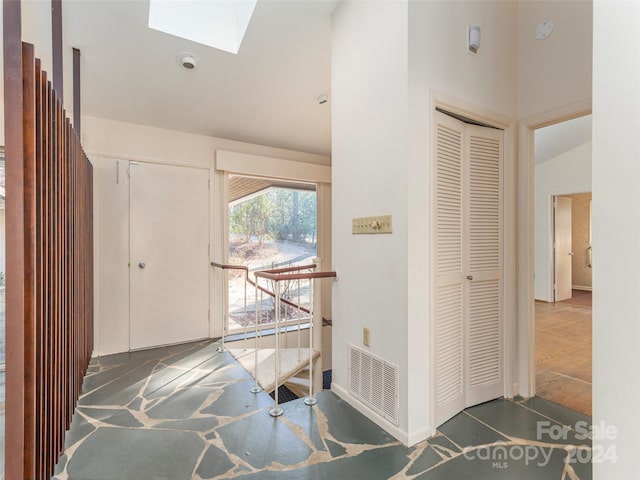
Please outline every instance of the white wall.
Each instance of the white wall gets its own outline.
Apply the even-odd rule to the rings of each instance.
[[[640,262],[640,216],[637,209],[640,204],[640,89],[640,4],[636,2],[596,1],[594,7],[593,137],[593,243],[594,247],[593,366],[593,423],[600,425],[600,421],[617,428],[617,434],[594,441],[594,451],[606,452],[615,449],[617,460],[593,464],[594,479],[621,480],[640,478],[638,455],[640,420],[637,409],[640,402],[640,320],[640,303],[638,297],[640,278],[637,274]]]
[[[52,38],[51,5],[50,1],[21,1],[22,31],[22,41],[33,44],[35,48],[35,56],[41,60],[43,69],[47,72],[48,78],[52,80]],[[63,27],[63,38],[64,104],[68,117],[72,119],[73,109],[73,86],[72,79],[73,73],[72,66],[73,62],[72,47],[66,40]],[[4,146],[4,69],[2,49],[0,51],[0,145]],[[0,8],[0,34],[2,31],[2,24],[3,12]]]
[[[340,276],[333,289],[333,384],[348,391],[348,344],[362,346],[362,330],[366,325],[371,331],[371,352],[400,367],[400,429],[406,432],[408,427],[407,408],[407,244],[408,70],[408,23],[407,2],[345,2],[338,7],[333,16],[332,57],[332,141],[333,263]],[[389,235],[351,235],[352,217],[388,214],[393,215],[393,233]]]
[[[47,72],[49,81],[53,79],[53,68],[51,2],[43,0],[21,1],[22,15],[22,38],[24,42],[34,44],[35,50],[35,56],[41,60],[43,69]],[[63,23],[63,88],[64,106],[68,117],[73,121],[73,45],[68,44]]]
[[[549,302],[553,302],[553,253],[552,249],[553,241],[551,197],[555,195],[590,192],[592,179],[591,156],[591,141],[535,166],[535,172],[535,299]]]
[[[516,2],[518,6],[518,118],[522,119],[591,98],[592,42],[592,4],[591,0],[567,1],[528,0]],[[537,40],[535,34],[537,25],[545,19],[554,19],[555,27],[551,35],[544,40]]]
[[[520,395],[527,396],[535,393],[535,366],[533,356],[534,305],[535,289],[535,167],[533,156],[534,135],[531,129],[551,124],[578,115],[590,113],[591,102],[592,30],[592,0],[560,1],[532,0],[517,2],[518,17],[517,26],[517,83],[518,113],[517,204],[517,288],[516,292],[517,316],[517,384]],[[536,40],[535,33],[537,25],[548,18],[555,21],[554,31],[544,40]]]
[[[340,277],[334,288],[333,308],[334,316],[333,372],[335,384],[346,391],[348,371],[347,351],[349,342],[362,347],[362,327],[371,328],[371,352],[400,365],[400,438],[411,445],[434,432],[431,420],[430,360],[430,248],[431,94],[435,91],[479,107],[482,113],[495,112],[512,119],[516,117],[516,2],[510,2],[388,1],[384,2],[344,2],[334,13],[332,62],[333,143],[333,258]],[[390,236],[352,236],[351,228],[352,217],[393,213],[394,233]],[[467,24],[478,23],[482,29],[482,46],[478,55],[469,55],[466,45]]]
[[[409,375],[408,408],[410,417],[409,438],[416,441],[433,432],[431,404],[432,394],[426,373],[430,367],[431,326],[430,315],[432,308],[429,296],[431,289],[431,226],[429,222],[432,194],[430,190],[432,165],[431,134],[432,126],[431,107],[432,95],[441,94],[454,98],[457,103],[473,109],[475,113],[493,115],[497,113],[509,119],[516,118],[516,84],[517,2],[487,1],[427,1],[423,2],[409,2],[409,111],[410,115],[408,185],[408,249],[410,261],[408,267],[408,355]],[[481,46],[476,56],[467,52],[467,27],[472,24],[481,26]],[[505,180],[509,184],[512,139],[507,139]],[[506,254],[509,255],[509,242],[505,242]],[[509,216],[508,208],[504,215]]]
[[[330,157],[263,146],[208,136],[192,134],[83,115],[82,124],[82,143],[87,152],[140,160],[151,160],[157,163],[167,163],[208,168],[213,166],[214,154],[217,149],[266,156],[321,165],[331,165]]]
[[[190,134],[92,117],[84,116],[82,132],[84,147],[94,164],[96,249],[96,296],[95,355],[105,355],[129,350],[128,281],[129,223],[128,219],[129,193],[126,175],[126,161],[133,160],[156,163],[207,168],[213,173],[216,150],[221,149],[318,165],[330,165],[329,157],[261,146],[211,137]],[[211,214],[212,258],[220,261],[224,258],[223,223],[226,217],[222,214],[226,209],[220,194],[222,173],[216,172],[214,177]],[[220,325],[220,302],[216,301],[220,291],[218,275],[214,274],[211,287],[212,309],[212,322],[214,327]],[[121,183],[115,183],[117,159],[121,159]]]

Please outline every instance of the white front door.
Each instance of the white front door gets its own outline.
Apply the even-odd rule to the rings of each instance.
[[[209,336],[209,171],[204,169],[181,167],[138,162],[130,162],[130,350],[200,339]]]
[[[569,300],[572,296],[572,262],[573,258],[572,241],[572,201],[570,197],[560,196],[556,196],[554,203],[554,233],[555,237],[554,241],[555,247],[555,301]]]

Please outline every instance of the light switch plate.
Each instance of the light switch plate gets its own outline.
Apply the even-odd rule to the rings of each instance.
[[[383,215],[381,216],[364,217],[354,218],[352,222],[352,234],[388,234],[392,233],[392,215]]]

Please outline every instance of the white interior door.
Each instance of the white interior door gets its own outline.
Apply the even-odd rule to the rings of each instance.
[[[501,130],[470,125],[436,111],[435,220],[435,372],[435,425],[439,425],[466,407],[495,398],[503,394],[502,325],[502,180],[503,134]]]
[[[130,350],[182,342],[208,337],[209,304],[209,170],[145,163],[130,162]]]
[[[555,249],[554,253],[555,261],[555,301],[559,301],[566,300],[572,297],[572,262],[573,258],[572,241],[572,201],[570,197],[560,196],[556,196],[554,203],[554,239]]]

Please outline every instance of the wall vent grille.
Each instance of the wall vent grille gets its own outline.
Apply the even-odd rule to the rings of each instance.
[[[398,366],[390,363],[383,359],[353,345],[349,345],[350,349],[349,364],[349,393],[396,426],[398,425],[399,395],[399,371]]]

